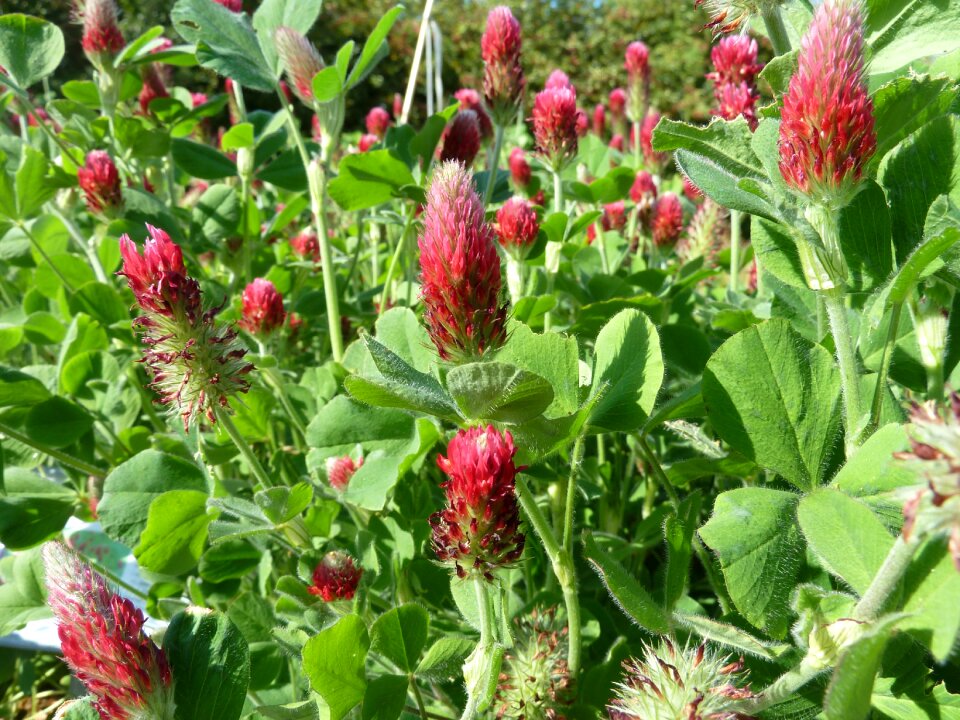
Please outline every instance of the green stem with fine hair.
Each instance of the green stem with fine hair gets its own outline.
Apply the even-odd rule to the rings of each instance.
[[[554,207],[554,212],[558,213],[563,212],[564,203],[562,181],[558,169],[553,169]],[[549,246],[552,241],[548,241],[547,256],[546,278],[547,282],[547,294],[550,295],[554,292],[556,269],[549,267],[549,265],[552,261],[553,249]],[[544,331],[549,332],[552,328],[552,310],[548,310],[544,316]]]
[[[730,214],[731,243],[729,289],[733,292],[737,292],[739,288],[740,255],[741,233],[741,213],[737,210],[731,209]]]
[[[232,421],[228,410],[215,405],[214,412],[217,420],[244,458],[249,469],[256,480],[261,490],[272,487],[273,483],[254,453],[252,449]]]
[[[483,201],[485,207],[489,204],[493,191],[498,173],[499,160],[502,148],[504,133],[503,125],[497,124],[495,128],[495,136],[487,182],[484,194]]]
[[[861,402],[859,382],[860,376],[858,370],[854,345],[848,322],[843,290],[838,288],[822,291],[836,351],[837,360],[840,370],[845,418],[845,444],[847,457],[851,456],[858,444],[858,436]]]
[[[630,140],[634,161],[634,171],[639,173],[642,163],[641,128],[641,120],[636,120],[632,122],[632,131]]]
[[[854,619],[869,622],[877,619],[890,597],[905,574],[920,544],[920,537],[916,533],[911,539],[905,540],[903,536],[898,537],[871,583],[856,606],[853,615]]]
[[[4,423],[0,421],[0,435],[5,435],[46,455],[63,465],[90,476],[104,478],[108,474],[104,470],[72,456],[59,450],[38,442],[26,435]]]
[[[761,12],[765,27],[776,55],[780,56],[791,52],[792,48],[788,33],[781,14],[779,4],[768,2],[764,4]]]
[[[889,314],[889,327],[882,354],[872,402],[869,421],[862,438],[865,441],[877,430],[885,392],[887,387],[887,379],[898,332],[903,303],[895,303],[892,307]]]

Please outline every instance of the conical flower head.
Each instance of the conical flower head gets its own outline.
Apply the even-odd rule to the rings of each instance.
[[[628,74],[627,93],[628,98],[627,115],[631,121],[640,121],[644,118],[649,99],[650,76],[649,57],[649,50],[645,44],[639,41],[634,41],[629,44],[626,51],[624,66]]]
[[[574,695],[572,682],[566,660],[568,641],[566,627],[556,619],[556,608],[533,609],[529,615],[517,617],[515,621],[514,644],[504,655],[494,706],[498,720],[565,720]]]
[[[606,107],[601,103],[595,104],[592,121],[592,127],[594,134],[601,137],[605,134],[606,126]]]
[[[539,231],[539,223],[536,212],[527,200],[514,197],[505,202],[496,215],[496,230],[498,239],[502,247],[516,257],[523,258],[536,241]]]
[[[755,107],[760,95],[746,82],[741,82],[737,84],[729,83],[718,86],[715,90],[715,97],[719,106],[712,113],[726,120],[734,120],[739,117],[743,116],[752,131],[757,129],[758,121]]]
[[[667,153],[658,152],[653,149],[653,133],[662,116],[657,112],[649,112],[645,118],[641,126],[640,144],[645,161],[650,165],[658,167],[664,164],[668,157]],[[632,142],[637,140],[631,136]]]
[[[512,178],[515,184],[521,188],[525,188],[531,182],[532,172],[530,166],[526,159],[526,155],[522,148],[516,147],[511,150],[509,157],[509,165]]]
[[[481,52],[484,63],[484,94],[488,105],[501,126],[508,123],[522,100],[526,82],[521,64],[521,27],[509,8],[500,5],[492,9],[488,16],[486,29],[481,39]]]
[[[460,110],[454,117],[451,123],[445,130],[442,147],[439,158],[441,162],[456,161],[468,168],[472,165],[480,149],[481,143],[481,132],[477,114],[471,110]]]
[[[568,75],[560,69],[555,69],[549,75],[545,83],[545,89],[559,89],[563,88],[571,90],[575,93],[575,89]]]
[[[307,228],[302,231],[290,239],[290,246],[295,253],[302,258],[312,260],[317,263],[320,258],[319,242],[316,234],[311,228]]]
[[[328,458],[325,464],[327,479],[331,487],[338,492],[342,492],[346,490],[352,477],[363,464],[364,460],[362,456],[356,461],[349,455]]]
[[[739,703],[754,696],[750,689],[739,685],[743,668],[742,659],[731,662],[729,657],[720,654],[705,645],[678,649],[671,639],[664,638],[656,645],[644,645],[643,658],[624,661],[625,676],[616,686],[616,696],[608,706],[609,720],[753,720],[746,715],[735,710]]]
[[[849,202],[876,147],[872,102],[866,85],[863,49],[864,23],[860,0],[827,0],[817,10],[812,23],[802,41],[796,73],[792,77],[784,99],[779,140],[781,174],[789,186],[820,204],[838,209]]]
[[[380,106],[376,106],[369,111],[365,119],[365,125],[368,133],[374,135],[380,140],[384,137],[388,128],[393,124],[390,115],[384,107]]]
[[[118,8],[115,0],[76,0],[76,13],[83,26],[82,47],[88,58],[98,69],[105,68],[110,60],[122,50],[125,45],[123,36],[118,26]]]
[[[122,191],[118,170],[109,153],[100,150],[90,151],[86,157],[84,166],[78,169],[77,175],[79,186],[83,190],[88,209],[93,213],[101,213],[115,210],[121,207],[123,203]]]
[[[716,267],[716,259],[720,251],[729,245],[729,227],[724,209],[710,198],[705,198],[696,211],[687,228],[684,239],[677,245],[677,255],[685,261],[698,257],[704,257],[706,267]]]
[[[705,76],[717,85],[733,83],[737,85],[741,82],[754,83],[757,75],[764,67],[757,62],[758,48],[755,40],[746,35],[733,35],[721,39],[711,50],[711,58],[715,70]]]
[[[433,547],[440,561],[453,564],[459,577],[478,576],[492,580],[494,570],[517,561],[523,552],[524,537],[519,528],[520,517],[515,491],[515,477],[518,471],[512,459],[516,451],[510,431],[502,433],[492,426],[461,429],[448,445],[447,455],[437,457],[438,466],[450,478],[441,486],[445,491],[448,506],[430,517],[433,534]]]
[[[571,87],[555,86],[547,88],[536,96],[532,115],[533,131],[539,152],[547,164],[555,170],[559,170],[570,161],[577,152],[578,142],[578,114],[575,91]]]
[[[239,323],[240,327],[254,335],[263,336],[269,335],[283,326],[286,316],[283,304],[283,298],[272,282],[258,277],[244,288],[242,296],[242,317]]]
[[[236,329],[219,326],[214,319],[220,308],[203,311],[199,284],[187,275],[180,249],[163,230],[147,225],[149,237],[142,256],[128,235],[121,236],[120,244],[123,266],[118,274],[125,277],[143,312],[133,323],[141,331],[146,348],[143,359],[152,374],[151,387],[159,394],[161,402],[180,414],[186,429],[202,414],[214,423],[214,407],[227,407],[228,397],[249,390],[246,376],[254,367],[244,360],[246,351],[236,343]]]
[[[324,68],[324,64],[314,45],[301,33],[289,27],[281,26],[275,31],[274,38],[277,52],[293,90],[297,97],[307,106],[312,105],[314,98],[312,83],[314,76]]]
[[[49,605],[55,617],[63,655],[76,676],[94,697],[94,705],[103,720],[135,720],[142,718],[172,720],[174,712],[173,680],[165,654],[143,631],[145,617],[131,602],[112,591],[103,577],[96,573],[73,552],[58,542],[49,542],[43,549]]]
[[[479,126],[481,139],[487,139],[493,135],[493,124],[491,119],[485,108],[479,92],[471,88],[461,88],[454,93],[454,97],[459,103],[459,110],[469,110],[475,113]]]
[[[422,297],[425,308],[424,319],[428,332],[442,359],[457,362],[475,360],[487,352],[498,349],[506,340],[506,306],[500,304],[501,268],[493,230],[485,221],[483,205],[475,190],[470,174],[457,162],[445,162],[436,169],[428,194],[422,234],[419,239]]]
[[[626,91],[622,88],[615,88],[608,94],[608,106],[611,114],[616,121],[624,116],[627,99]]]
[[[665,247],[674,245],[678,239],[683,229],[683,211],[681,203],[676,194],[667,191],[656,202],[651,220],[651,232],[654,244],[659,247]]]
[[[309,593],[320,597],[326,602],[333,602],[339,600],[351,600],[354,596],[364,569],[356,566],[353,558],[345,552],[339,551],[327,552],[313,572],[313,583],[308,589]]]

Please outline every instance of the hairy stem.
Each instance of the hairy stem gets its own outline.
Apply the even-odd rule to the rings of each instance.
[[[845,418],[845,443],[847,457],[851,456],[858,444],[858,433],[861,403],[858,370],[853,339],[848,324],[843,291],[838,288],[822,291],[836,350],[837,360],[840,369]]]
[[[767,3],[763,6],[762,15],[766,30],[776,55],[783,55],[791,51],[791,43],[778,4]]]
[[[62,464],[84,474],[103,479],[107,474],[104,470],[72,456],[59,450],[38,442],[26,435],[0,421],[0,435],[4,435],[23,444],[33,448]]]
[[[483,200],[485,208],[490,203],[490,199],[492,195],[498,173],[499,160],[502,148],[504,133],[504,128],[498,123],[495,128],[495,136],[487,182]]]
[[[730,209],[730,241],[731,243],[729,289],[733,292],[737,292],[739,288],[740,255],[741,233],[741,213],[737,210]]]
[[[244,458],[248,467],[261,489],[272,487],[273,483],[254,453],[251,447],[243,437],[233,422],[227,410],[216,406],[214,410],[216,418],[239,451]]]
[[[898,537],[873,580],[854,609],[854,619],[871,622],[877,618],[909,567],[912,560],[920,543],[918,538],[915,534],[910,540],[904,540],[903,536]]]
[[[903,303],[895,303],[891,309],[889,315],[890,323],[883,350],[870,412],[870,418],[862,439],[866,440],[877,430],[885,392],[887,387],[887,379],[898,332]]]

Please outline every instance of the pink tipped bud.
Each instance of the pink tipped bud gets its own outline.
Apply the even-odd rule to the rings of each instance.
[[[507,566],[519,559],[523,551],[524,537],[519,528],[520,520],[515,491],[515,478],[518,470],[512,459],[516,451],[510,431],[502,433],[492,426],[461,429],[449,443],[446,457],[439,456],[436,463],[449,479],[441,485],[446,495],[448,506],[430,517],[433,534],[433,547],[440,561],[451,563],[460,577],[472,575],[492,580],[492,572],[499,567]]]
[[[362,135],[359,139],[357,145],[359,152],[363,153],[368,151],[378,144],[380,140],[377,135],[368,133]]]
[[[93,703],[103,720],[130,720],[147,717],[163,720],[172,720],[175,708],[172,677],[166,655],[144,632],[145,617],[129,600],[111,591],[103,577],[96,573],[74,553],[58,542],[49,542],[42,548],[49,605],[56,619],[63,656],[76,676],[93,696]]]
[[[440,162],[457,161],[467,167],[472,165],[480,149],[481,143],[481,131],[476,113],[471,110],[459,110],[452,122],[445,130],[440,158]]]
[[[214,407],[227,407],[229,397],[249,390],[249,384],[245,377],[254,367],[243,360],[247,351],[236,344],[236,329],[219,327],[214,320],[219,307],[204,312],[199,284],[186,273],[181,250],[163,230],[147,225],[149,237],[141,257],[128,235],[121,236],[120,245],[123,267],[118,274],[125,277],[143,312],[133,323],[143,334],[145,349],[143,360],[152,374],[152,387],[160,396],[160,402],[179,412],[186,429],[202,414],[215,423]]]
[[[303,34],[289,27],[281,26],[275,31],[274,38],[277,52],[293,90],[297,97],[306,105],[312,105],[314,98],[312,83],[314,76],[324,68],[323,62],[315,47]]]
[[[83,25],[82,48],[92,63],[99,68],[104,66],[106,60],[110,59],[123,49],[125,42],[117,23],[118,10],[115,0],[77,0],[77,14]]]
[[[192,108],[196,108],[202,106],[208,102],[208,96],[204,93],[196,92],[191,94],[191,102]]]
[[[661,166],[665,161],[668,156],[664,153],[653,151],[652,142],[653,132],[662,117],[658,112],[651,112],[646,116],[641,127],[641,135],[640,140],[642,152],[645,159],[648,163],[657,166]]]
[[[625,145],[625,137],[621,134],[618,133],[613,135],[608,145],[610,148],[615,150],[619,152],[623,152]]]
[[[345,491],[352,477],[358,469],[362,466],[364,461],[363,456],[356,462],[348,455],[344,456],[328,458],[326,462],[326,470],[328,482],[333,489],[339,492]]]
[[[254,335],[266,336],[283,326],[286,315],[283,304],[283,298],[271,281],[258,278],[246,286],[242,295],[242,318],[238,323],[241,328]]]
[[[519,198],[510,198],[496,213],[496,231],[500,244],[510,252],[522,257],[536,241],[539,231],[539,224],[536,213],[529,201]]]
[[[394,119],[399,121],[399,119],[402,115],[403,97],[400,93],[395,93],[393,97],[392,106],[392,111]]]
[[[565,88],[575,93],[575,89],[567,74],[556,68],[548,77],[545,85],[545,89],[558,89]]]
[[[848,202],[876,148],[872,102],[867,91],[863,51],[864,24],[861,3],[857,0],[828,0],[817,9],[810,28],[802,40],[797,69],[785,97],[780,128],[780,172],[789,186],[821,203],[841,207]]]
[[[326,602],[353,599],[364,569],[356,566],[352,557],[343,551],[332,551],[327,553],[316,567],[313,573],[313,585],[308,588],[309,593],[320,597]]]
[[[525,188],[531,181],[532,172],[522,148],[516,147],[511,151],[509,158],[509,165],[512,178],[515,184],[521,188]]]
[[[419,239],[422,299],[425,307],[424,318],[428,332],[442,359],[458,362],[476,359],[486,352],[499,348],[506,340],[506,306],[500,305],[501,269],[492,228],[485,221],[483,205],[475,190],[470,174],[457,162],[445,162],[436,170],[428,193],[422,233]]]
[[[628,45],[625,56],[625,66],[628,76],[628,116],[633,121],[638,121],[644,117],[649,99],[650,72],[649,63],[649,50],[643,42],[635,41]]]
[[[609,111],[615,120],[623,117],[625,113],[627,100],[627,95],[625,90],[621,88],[615,88],[609,93],[608,100]]]
[[[510,121],[522,99],[526,83],[521,64],[521,27],[508,7],[500,6],[491,10],[488,16],[486,29],[481,39],[481,53],[485,64],[484,73],[484,92],[487,103],[501,125]]]
[[[683,229],[683,210],[679,198],[673,193],[668,192],[663,194],[655,203],[651,225],[651,231],[654,244],[659,247],[671,246],[675,244]]]
[[[576,113],[576,129],[577,137],[580,138],[585,137],[588,131],[589,125],[589,120],[586,113],[582,110],[578,109]]]
[[[762,70],[763,66],[757,63],[758,47],[756,41],[745,35],[734,35],[722,39],[711,49],[711,58],[715,68],[713,72],[708,73],[706,77],[718,85],[730,83],[737,84],[741,82],[754,83],[757,74]]]
[[[143,84],[138,98],[139,104],[142,114],[147,115],[150,111],[150,103],[156,99],[169,97],[169,93],[166,87],[162,76],[158,68],[153,64],[148,64],[143,66],[142,75]]]
[[[319,261],[320,255],[318,238],[311,228],[307,228],[290,239],[290,245],[294,252],[302,258],[311,260],[315,262]]]
[[[470,88],[462,88],[453,94],[460,104],[460,110],[468,110],[473,111],[476,115],[480,130],[481,138],[484,139],[491,137],[493,133],[493,126],[492,121],[485,109],[479,93],[475,90]]]
[[[91,152],[86,156],[85,165],[78,169],[77,175],[80,188],[83,190],[88,209],[94,213],[108,212],[119,208],[123,205],[123,200],[119,174],[115,164],[109,154],[104,151],[97,150]]]
[[[534,136],[540,153],[548,164],[555,170],[562,168],[576,153],[578,145],[578,112],[575,93],[572,89],[564,87],[553,88],[549,87],[536,96],[532,115]]]
[[[226,8],[232,12],[237,13],[241,13],[243,10],[243,0],[213,0],[216,2]]]
[[[368,134],[372,134],[379,139],[383,138],[392,123],[390,116],[386,109],[381,106],[376,106],[369,111],[365,119],[365,123]]]
[[[593,116],[593,122],[592,126],[594,134],[601,137],[605,134],[606,124],[606,108],[601,102],[595,105]]]

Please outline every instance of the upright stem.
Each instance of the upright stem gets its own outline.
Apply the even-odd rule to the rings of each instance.
[[[840,373],[845,415],[845,443],[847,456],[851,456],[858,444],[858,434],[861,403],[858,371],[853,340],[848,324],[843,290],[839,288],[822,291],[832,334],[834,340]]]
[[[637,120],[632,122],[632,130],[630,140],[631,147],[633,152],[634,166],[634,171],[639,172],[642,163],[641,132],[641,121]]]
[[[899,322],[903,306],[903,303],[896,303],[890,310],[889,319],[890,323],[881,358],[871,409],[869,422],[862,439],[866,440],[879,427],[879,419],[887,384],[889,370],[899,328]]]
[[[498,168],[504,134],[504,127],[498,123],[495,128],[495,137],[492,152],[486,187],[484,195],[484,207],[489,204],[495,184],[498,173]]]
[[[86,255],[91,266],[98,281],[105,284],[109,284],[108,278],[101,262],[93,247],[91,242],[85,241],[74,223],[53,203],[48,203],[47,206],[51,214],[58,218],[67,230],[68,234],[71,238]]]
[[[920,543],[919,537],[915,534],[910,540],[905,541],[902,535],[898,537],[885,559],[880,569],[854,609],[853,615],[855,619],[869,622],[877,618],[908,568]]]
[[[799,666],[788,671],[781,676],[754,698],[748,700],[737,709],[751,716],[759,713],[763,710],[784,701],[822,672],[824,668],[802,662]]]
[[[555,276],[557,268],[550,265],[559,263],[559,248],[551,248],[551,241],[547,244],[546,261],[547,295],[552,294],[554,290]],[[560,177],[559,170],[554,170],[553,175],[554,197],[554,212],[563,212],[563,194],[562,181]],[[552,328],[552,311],[548,310],[544,316],[544,331],[549,332]]]
[[[598,247],[601,257],[601,268],[604,274],[608,275],[611,274],[611,269],[607,253],[605,233],[602,226],[602,223],[598,221],[594,223],[594,225]]]
[[[28,436],[9,426],[4,423],[0,422],[0,435],[5,435],[46,455],[57,461],[62,465],[73,469],[84,474],[103,479],[107,474],[104,470],[59,450],[45,445],[34,440]]]
[[[767,32],[776,55],[783,55],[791,51],[791,43],[778,5],[771,3],[767,3],[763,5],[762,16]]]
[[[402,110],[399,124],[406,124],[412,104],[420,64],[424,49],[430,17],[433,5],[433,0],[426,0],[423,13],[417,42],[403,102]]]
[[[741,222],[741,211],[730,209],[731,237],[730,270],[729,287],[732,292],[738,292],[740,262]]]
[[[563,542],[563,549],[572,556],[574,516],[577,485],[577,480],[585,449],[584,435],[580,433],[575,442],[571,457],[566,496],[562,542]]]
[[[216,418],[246,461],[248,467],[261,489],[272,487],[273,483],[254,453],[250,446],[233,423],[228,411],[217,406],[214,410]]]
[[[59,268],[53,263],[50,257],[36,238],[27,224],[21,221],[19,225],[36,249],[60,280],[66,290],[72,293],[76,290],[69,281],[63,274]]]
[[[473,578],[476,600],[479,612],[480,628],[480,640],[474,653],[466,663],[465,670],[474,658],[478,658],[482,664],[492,660],[492,655],[494,643],[493,629],[494,625],[493,614],[491,609],[485,580],[479,575]],[[468,699],[460,720],[473,720],[479,716],[481,702],[484,700],[484,687],[476,688],[476,682],[477,678],[473,678],[474,683],[468,686]],[[486,668],[480,675],[481,680],[486,674]]]
[[[554,212],[563,212],[564,207],[564,203],[562,181],[558,170],[554,170],[553,175],[554,203]]]

